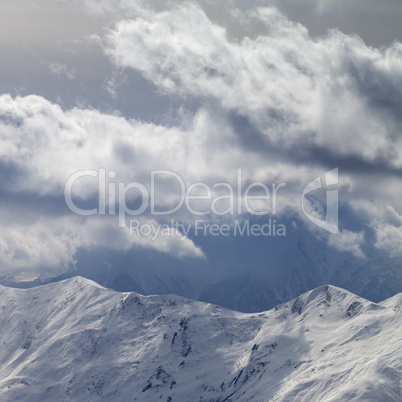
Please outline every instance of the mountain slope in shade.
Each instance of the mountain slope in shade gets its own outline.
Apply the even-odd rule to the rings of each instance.
[[[108,290],[84,278],[79,277],[26,290],[0,287],[0,401],[108,400],[113,401],[269,401],[346,401],[350,400],[401,401],[402,357],[401,294],[377,305],[336,287],[324,286],[306,293],[296,299],[261,314],[243,314],[205,303],[187,300],[177,296],[144,296],[134,293],[121,293]]]

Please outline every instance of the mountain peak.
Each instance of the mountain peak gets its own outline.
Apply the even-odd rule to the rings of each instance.
[[[382,308],[380,305],[373,303],[350,292],[332,285],[324,285],[307,292],[296,298],[282,305],[293,314],[297,313],[300,315],[304,313],[316,313],[320,316],[327,315],[329,314],[344,318],[353,317],[358,315],[368,308]]]
[[[107,289],[96,282],[87,278],[80,276],[76,276],[71,278],[70,278],[60,281],[60,283],[70,284],[78,286],[90,286],[105,290],[107,290]]]
[[[67,289],[68,288],[92,288],[94,289],[109,290],[94,281],[81,276],[75,276],[70,278],[65,279],[55,282],[48,283],[40,286],[41,288],[46,287],[50,289],[58,288],[59,290],[63,288]],[[30,289],[33,290],[39,288],[39,287],[35,287]],[[112,290],[109,291],[113,292]]]

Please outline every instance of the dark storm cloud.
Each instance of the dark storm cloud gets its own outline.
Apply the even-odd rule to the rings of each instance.
[[[252,124],[247,117],[231,112],[228,118],[233,130],[237,136],[237,140],[244,149],[248,149],[256,153],[262,153],[270,163],[281,161],[297,166],[304,165],[320,168],[324,171],[329,170],[335,166],[338,166],[344,174],[357,174],[365,176],[389,176],[397,178],[402,177],[402,168],[395,168],[390,162],[394,156],[392,151],[389,155],[380,156],[373,160],[367,160],[358,153],[354,155],[340,155],[333,153],[330,149],[308,142],[301,142],[298,146],[291,149],[282,148],[271,141]],[[277,117],[280,112],[268,114],[271,121],[277,118],[281,123],[285,118]],[[314,138],[314,132],[310,135]]]

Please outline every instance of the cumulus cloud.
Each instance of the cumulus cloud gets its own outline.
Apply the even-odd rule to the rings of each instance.
[[[194,3],[168,4],[151,9],[144,3],[138,2],[129,7],[130,14],[118,12],[113,18],[118,21],[107,30],[104,38],[96,37],[117,70],[104,83],[106,90],[117,100],[124,69],[134,70],[152,83],[159,93],[171,100],[180,100],[182,108],[159,124],[139,119],[130,119],[117,112],[105,112],[80,106],[66,110],[41,96],[13,97],[7,94],[0,95],[0,174],[13,180],[1,180],[0,190],[8,194],[60,203],[67,180],[76,171],[105,169],[116,172],[116,182],[149,184],[151,170],[170,170],[180,175],[186,186],[202,181],[210,186],[215,196],[220,194],[212,186],[223,181],[235,187],[238,183],[237,171],[241,167],[243,187],[254,182],[286,184],[278,202],[278,215],[303,218],[299,203],[303,188],[320,173],[339,167],[341,192],[345,203],[355,202],[354,211],[365,211],[367,226],[377,234],[376,247],[386,250],[398,250],[399,229],[398,196],[392,186],[373,188],[368,180],[361,180],[362,171],[375,171],[380,166],[386,174],[397,176],[402,172],[402,147],[400,142],[402,91],[402,45],[398,42],[385,49],[370,48],[359,37],[346,35],[336,30],[318,38],[312,38],[304,26],[289,20],[275,8],[255,8],[231,13],[232,23],[248,32],[248,27],[259,24],[259,34],[235,37],[223,26],[212,20],[201,7]],[[43,219],[28,207],[24,225],[16,212],[8,220],[7,229],[0,237],[0,261],[7,267],[29,268],[73,265],[78,248],[108,247],[117,250],[128,250],[135,247],[151,248],[180,257],[207,258],[199,245],[172,229],[168,236],[156,238],[130,236],[127,229],[118,229],[117,217],[97,216],[87,218],[74,216],[67,210],[54,210]],[[328,244],[336,250],[363,257],[364,231],[345,228],[338,234],[328,238]],[[81,205],[95,205],[99,190],[97,180],[88,178],[74,183],[74,200]],[[177,201],[174,183],[162,180],[159,184],[158,209],[170,209]],[[78,73],[60,62],[49,66],[54,75],[74,80]],[[307,205],[321,217],[325,216],[325,197],[307,200]],[[144,224],[157,225],[164,222],[153,217],[146,211],[141,218]],[[182,221],[193,219],[185,210],[175,215]],[[380,201],[387,212],[374,219]],[[363,201],[369,190],[374,201],[368,207]],[[216,217],[209,215],[205,219],[215,221]],[[221,219],[234,220],[233,215]],[[128,200],[135,204],[136,196]]]
[[[390,257],[402,257],[402,248],[401,244],[402,236],[402,215],[392,206],[383,201],[354,200],[350,203],[356,213],[363,215],[367,223],[374,233],[375,237],[374,245],[376,248],[387,252]]]
[[[378,224],[375,228],[377,238],[375,244],[376,247],[389,253],[391,257],[402,257],[402,228],[387,224]]]
[[[370,161],[386,159],[392,167],[401,167],[400,140],[398,134],[401,127],[401,119],[397,111],[402,100],[401,86],[402,46],[399,42],[384,50],[368,47],[359,37],[345,35],[338,31],[331,31],[324,38],[312,39],[305,27],[289,20],[274,8],[263,8],[240,14],[243,21],[257,21],[265,25],[268,34],[252,39],[246,37],[240,41],[231,40],[224,28],[213,23],[200,7],[191,2],[160,13],[150,12],[135,19],[120,21],[108,36],[107,53],[117,66],[132,68],[140,72],[165,92],[184,97],[194,97],[205,102],[217,101],[224,110],[232,110],[250,120],[265,143],[289,147],[317,147],[339,156],[355,156]]]
[[[246,183],[254,181],[278,182],[284,180],[306,181],[311,174],[308,168],[293,167],[282,161],[272,162],[268,165],[263,166],[264,156],[246,149],[236,141],[236,132],[209,109],[200,109],[194,116],[184,117],[178,126],[170,127],[126,119],[122,116],[103,114],[95,110],[75,109],[66,111],[38,96],[32,96],[12,98],[4,94],[0,99],[0,122],[1,142],[0,159],[3,165],[24,173],[10,186],[6,181],[1,184],[11,191],[29,191],[42,195],[62,195],[66,181],[74,173],[81,170],[105,168],[116,172],[118,181],[129,183],[133,181],[150,182],[150,170],[170,170],[180,175],[187,186],[199,180],[204,180],[212,184],[223,180],[235,185],[237,181],[237,168],[243,167],[242,180]],[[92,184],[84,181],[77,181],[75,188],[78,197],[86,200],[98,192],[98,182],[92,179]],[[161,197],[160,202],[169,202],[168,195],[166,200]]]
[[[278,200],[278,213],[283,213],[289,205],[293,210],[298,203],[298,187],[312,175],[309,169],[289,166],[281,161],[264,166],[264,158],[251,150],[247,151],[234,140],[236,133],[205,108],[192,117],[184,116],[179,127],[168,127],[126,119],[120,116],[103,114],[95,110],[75,109],[64,111],[58,106],[38,96],[16,97],[3,94],[0,98],[0,122],[1,144],[0,161],[4,175],[12,176],[12,180],[3,180],[0,185],[3,192],[16,195],[24,193],[31,197],[39,197],[39,202],[44,199],[63,200],[65,185],[70,176],[77,172],[90,169],[96,172],[101,168],[116,173],[116,181],[111,183],[117,188],[118,181],[124,185],[134,182],[150,184],[150,170],[170,170],[180,177],[187,188],[194,183],[205,180],[217,197],[220,193],[213,188],[216,183],[224,182],[236,188],[239,165],[243,168],[241,178],[244,190],[249,183],[256,182],[279,184],[283,180],[291,179],[296,186]],[[76,249],[100,246],[123,250],[136,246],[151,248],[181,257],[205,258],[204,253],[193,241],[176,232],[154,239],[131,236],[119,227],[118,217],[114,214],[109,220],[105,217],[73,218],[69,221],[66,217],[70,211],[58,211],[52,219],[49,215],[45,224],[38,222],[28,205],[24,224],[11,222],[8,234],[4,237],[2,250],[7,266],[31,267],[38,266],[41,255],[43,267],[56,266],[57,255],[61,265],[73,265]],[[99,184],[96,178],[87,180],[77,180],[73,187],[74,202],[82,201],[92,204],[90,209],[98,207]],[[177,202],[177,188],[172,188],[172,183],[162,181],[158,183],[157,210],[171,209]],[[53,252],[44,258],[50,248],[58,249],[47,242],[38,242],[38,238],[48,239],[54,234],[54,241],[64,242],[58,253]],[[177,219],[184,221],[195,220],[188,210],[177,214]],[[152,222],[148,210],[144,214],[145,223]],[[234,194],[233,204],[238,205],[237,190]],[[212,221],[217,218],[210,214],[204,218]],[[235,218],[231,215],[224,217],[230,221]],[[228,205],[222,205],[220,209],[226,210]],[[25,244],[23,253],[20,244]]]
[[[55,225],[55,221],[48,219],[43,219],[30,225],[21,225],[15,224],[10,227],[4,227],[0,236],[0,262],[3,269],[10,270],[17,270],[44,269],[59,272],[72,267],[74,263],[74,256],[80,241],[75,230],[71,231],[64,225]]]
[[[364,242],[364,232],[357,233],[348,231],[343,229],[338,235],[329,237],[328,240],[329,245],[340,251],[347,252],[351,253],[357,257],[361,258],[365,258],[364,253],[361,248]]]
[[[49,271],[59,273],[74,268],[78,249],[85,249],[90,250],[98,247],[119,251],[126,251],[136,247],[142,247],[173,255],[179,258],[205,258],[204,252],[182,233],[172,228],[160,236],[153,235],[137,236],[127,228],[119,228],[117,220],[112,217],[92,217],[88,220],[78,216],[65,215],[56,217],[32,217],[20,222],[11,222],[4,224],[0,236],[0,266],[7,270],[20,271]],[[152,220],[142,219],[141,225],[151,227],[157,227],[157,223]]]
[[[122,183],[128,183],[132,181],[149,182],[150,168],[159,166],[179,169],[174,156],[180,153],[180,138],[185,136],[185,132],[175,128],[171,129],[124,119],[118,116],[104,115],[96,111],[75,109],[65,112],[59,107],[38,96],[31,96],[13,99],[8,95],[1,95],[0,100],[0,161],[3,179],[0,186],[4,192],[30,198],[40,197],[37,202],[50,198],[57,202],[64,194],[64,187],[69,177],[78,171],[88,169],[97,170],[104,167],[117,172]],[[18,211],[12,211],[13,219],[8,217],[8,226],[0,237],[0,259],[4,262],[3,266],[23,269],[43,267],[52,268],[72,265],[77,248],[106,247],[118,250],[126,250],[134,246],[143,246],[182,257],[204,258],[203,252],[189,239],[173,231],[168,235],[154,239],[131,236],[127,231],[119,228],[117,217],[113,216],[109,219],[99,217],[83,218],[64,211],[58,212],[55,217],[48,216],[44,221],[35,218],[35,212],[28,204],[24,213],[24,219],[18,223]],[[87,182],[78,180],[74,187],[75,199],[87,200],[98,195],[98,180]],[[169,150],[164,164],[162,157]],[[183,167],[185,161],[179,160]]]

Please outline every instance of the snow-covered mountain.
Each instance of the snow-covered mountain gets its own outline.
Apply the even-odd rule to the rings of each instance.
[[[224,309],[211,304],[188,300],[177,296],[144,296],[134,293],[121,293],[108,290],[80,276],[63,281],[26,290],[0,287],[0,401],[59,401],[63,400],[160,401],[333,401],[365,400],[378,401],[401,401],[402,358],[401,293],[377,305],[344,290],[330,286],[320,287],[274,309],[260,314],[246,314]]]

